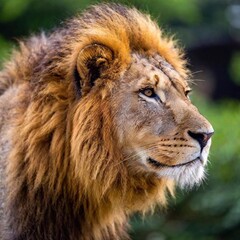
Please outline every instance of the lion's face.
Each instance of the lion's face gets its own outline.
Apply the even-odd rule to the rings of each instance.
[[[181,186],[191,186],[199,182],[204,177],[204,167],[207,161],[213,129],[209,122],[200,114],[195,106],[193,106],[188,96],[190,89],[186,81],[162,58],[158,55],[150,58],[146,58],[142,56],[133,54],[131,65],[121,78],[112,97],[117,134],[125,155],[124,161],[134,170],[138,171],[155,172],[158,176],[163,177],[172,178]]]

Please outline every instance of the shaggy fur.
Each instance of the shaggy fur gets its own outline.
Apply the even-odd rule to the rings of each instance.
[[[64,240],[129,239],[126,232],[128,216],[137,211],[144,213],[158,204],[164,205],[166,201],[166,191],[173,192],[173,183],[171,179],[160,177],[153,171],[135,170],[132,164],[125,162],[125,140],[120,140],[115,119],[117,110],[113,110],[112,106],[118,108],[112,98],[116,91],[119,80],[131,66],[133,53],[147,57],[157,53],[173,67],[183,79],[187,78],[188,73],[181,53],[170,38],[163,37],[160,29],[149,17],[140,13],[136,10],[117,5],[98,5],[91,8],[78,17],[72,19],[61,28],[48,35],[33,36],[26,41],[20,42],[20,49],[15,51],[12,57],[0,74],[0,112],[4,119],[0,119],[1,132],[0,151],[2,169],[7,163],[7,182],[2,188],[1,200],[6,211],[1,217],[2,233],[1,239],[10,240]]]

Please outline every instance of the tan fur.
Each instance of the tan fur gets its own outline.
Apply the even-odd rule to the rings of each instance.
[[[188,145],[198,149],[186,136],[187,126],[191,125],[194,129],[209,128],[209,124],[196,110],[185,96],[180,94],[188,88],[186,80],[188,73],[182,53],[171,38],[164,37],[157,25],[147,16],[140,13],[135,9],[130,9],[117,5],[99,5],[91,8],[82,15],[71,20],[62,28],[57,30],[48,36],[42,35],[20,43],[20,49],[14,52],[12,57],[0,74],[0,113],[5,116],[11,111],[15,112],[0,123],[9,129],[8,133],[1,131],[0,149],[2,153],[7,140],[9,150],[4,154],[7,164],[7,204],[5,234],[1,238],[18,240],[77,239],[89,240],[98,239],[127,239],[126,222],[129,215],[135,212],[145,213],[158,204],[165,205],[167,191],[173,194],[174,184],[170,177],[159,177],[154,168],[148,169],[138,161],[141,154],[136,150],[158,142],[162,144],[165,138],[166,145],[171,145],[172,153],[167,148],[168,154],[161,155],[166,147],[159,145],[152,150],[145,148],[159,161],[166,164],[176,164],[182,161],[178,156],[190,151]],[[170,114],[165,113],[166,119],[156,117],[159,113],[154,109],[145,113],[145,107],[139,108],[138,96],[139,90],[144,86],[152,85],[157,86],[164,78],[161,88],[182,99],[182,107],[190,109],[188,114],[178,113],[177,106],[165,104]],[[160,121],[166,131],[161,134],[154,121]],[[172,149],[175,144],[179,145],[178,154]],[[187,142],[185,147],[181,147],[183,139]],[[161,97],[165,98],[165,92],[160,92]],[[5,109],[8,103],[11,109]],[[5,98],[8,94],[13,98]],[[173,84],[178,86],[172,89]]]

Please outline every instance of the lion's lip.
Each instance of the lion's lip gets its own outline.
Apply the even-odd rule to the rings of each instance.
[[[160,168],[166,167],[170,168],[174,168],[188,165],[192,164],[198,161],[200,161],[202,164],[202,161],[200,157],[198,157],[192,160],[185,163],[178,164],[174,165],[170,165],[162,163],[159,162],[149,157],[147,160],[147,162],[155,167]]]

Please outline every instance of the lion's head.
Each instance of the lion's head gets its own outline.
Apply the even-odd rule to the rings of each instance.
[[[185,77],[175,70],[173,66],[157,53],[150,55],[132,53],[130,56],[131,61],[126,69],[119,75],[117,80],[113,79],[109,80],[107,76],[113,74],[114,68],[111,68],[114,61],[111,49],[105,46],[95,44],[89,47],[89,46],[80,53],[80,59],[82,54],[86,57],[88,50],[94,55],[89,58],[94,58],[96,64],[100,69],[93,67],[90,73],[83,73],[90,76],[85,85],[82,90],[87,92],[85,98],[92,93],[96,96],[96,91],[103,91],[103,94],[107,94],[109,118],[112,120],[112,131],[115,137],[112,143],[114,146],[120,148],[124,156],[123,161],[132,171],[153,172],[160,177],[174,179],[181,187],[188,186],[192,186],[199,183],[204,176],[204,168],[207,162],[213,129],[209,122],[199,113],[197,109],[191,102],[189,96],[191,89]],[[86,70],[82,65],[84,61],[91,62],[92,60],[81,59],[80,63],[78,66],[81,73]],[[91,82],[94,78],[94,74],[98,74],[95,86],[92,90]],[[107,68],[105,64],[109,64]],[[103,89],[99,87],[101,85]]]
[[[113,114],[118,138],[123,147],[127,164],[131,165],[134,171],[154,172],[160,177],[172,178],[181,186],[191,186],[200,181],[204,175],[204,166],[206,165],[213,129],[209,122],[199,113],[197,109],[191,102],[188,95],[191,90],[186,80],[163,58],[159,55],[148,56],[132,54],[132,62],[129,68],[123,75],[118,83],[117,89],[111,97],[111,101],[113,104]]]
[[[107,101],[103,109],[100,105],[97,111],[102,109],[107,112],[106,117],[111,119],[111,144],[120,151],[123,156],[121,159],[131,172],[153,173],[160,178],[173,179],[181,187],[197,185],[204,176],[204,168],[207,162],[213,129],[209,122],[202,116],[191,102],[189,96],[191,89],[188,83],[190,76],[181,53],[172,40],[162,37],[158,28],[149,19],[142,16],[136,11],[131,12],[133,19],[131,23],[127,22],[128,26],[123,27],[126,22],[125,16],[119,14],[119,9],[114,9],[117,13],[115,22],[106,22],[107,17],[97,21],[96,25],[101,24],[97,36],[87,29],[86,31],[91,37],[91,41],[88,40],[76,54],[76,70],[79,75],[78,81],[83,82],[79,86],[79,91],[82,95],[83,100],[87,105],[94,98],[99,97],[96,104]],[[138,20],[138,29],[134,24]],[[101,10],[97,13],[101,16]],[[155,36],[161,36],[158,40]],[[111,30],[114,24],[114,31]]]

